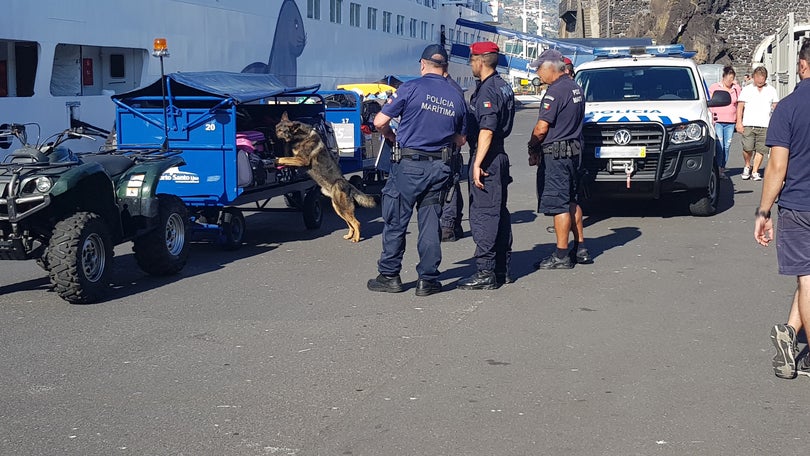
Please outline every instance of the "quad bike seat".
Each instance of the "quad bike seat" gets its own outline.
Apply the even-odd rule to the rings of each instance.
[[[118,155],[86,155],[81,157],[81,161],[88,163],[97,163],[104,168],[108,175],[112,176],[116,176],[122,173],[134,165],[134,161],[126,156]]]

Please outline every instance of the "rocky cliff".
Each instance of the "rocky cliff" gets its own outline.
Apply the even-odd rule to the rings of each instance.
[[[810,22],[810,3],[793,0],[774,1],[768,0],[613,0],[609,16],[606,11],[599,11],[599,16],[609,28],[612,36],[626,36],[630,37],[645,36],[651,37],[661,44],[678,42],[684,44],[686,48],[697,51],[696,60],[702,63],[733,64],[740,72],[749,69],[753,51],[765,36],[772,34],[785,21],[789,12],[796,12],[796,22]]]

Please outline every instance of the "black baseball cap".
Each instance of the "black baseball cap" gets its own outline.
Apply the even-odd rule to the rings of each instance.
[[[432,62],[440,65],[444,65],[448,63],[448,55],[444,47],[438,44],[432,44],[427,46],[424,50],[422,54],[421,59],[428,60]]]

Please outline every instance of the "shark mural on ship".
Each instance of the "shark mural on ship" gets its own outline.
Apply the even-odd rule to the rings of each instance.
[[[248,73],[273,74],[286,86],[293,87],[297,85],[297,58],[301,56],[306,45],[306,36],[303,20],[295,0],[284,0],[279,13],[268,63],[255,62],[245,67],[241,72]]]

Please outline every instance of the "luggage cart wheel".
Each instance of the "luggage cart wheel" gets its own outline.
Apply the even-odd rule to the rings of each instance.
[[[224,249],[229,250],[237,250],[241,247],[245,237],[246,229],[246,224],[245,219],[241,211],[237,208],[230,207],[223,209],[220,227],[221,227],[221,244]]]
[[[303,204],[303,215],[304,223],[307,229],[312,230],[320,228],[323,217],[323,212],[321,200],[321,191],[317,187],[306,192]]]
[[[349,182],[352,185],[356,188],[361,191],[364,191],[364,180],[362,176],[358,175],[353,175],[355,176],[350,177]]]

